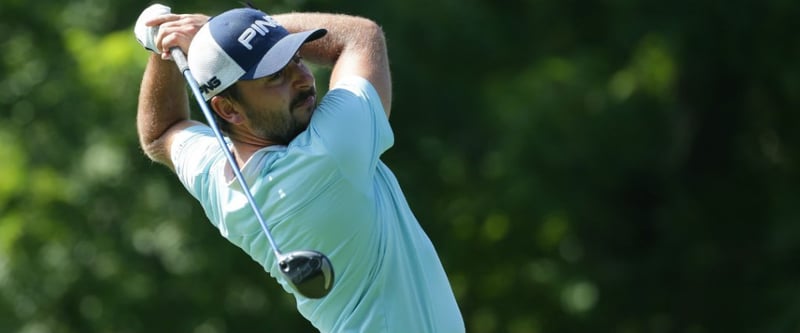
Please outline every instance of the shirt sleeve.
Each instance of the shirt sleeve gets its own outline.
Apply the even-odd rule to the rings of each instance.
[[[337,163],[341,172],[352,181],[364,183],[371,179],[375,172],[380,156],[393,145],[394,137],[379,96],[376,90],[367,80],[360,77],[353,76],[340,80],[327,94],[313,115],[309,129],[313,135],[317,136],[331,156]]]
[[[207,203],[210,199],[209,197],[211,184],[210,179],[210,171],[213,164],[220,160],[222,153],[216,138],[209,127],[202,125],[190,127],[176,134],[171,147],[171,158],[177,175],[180,181],[188,191],[193,196],[202,203]]]

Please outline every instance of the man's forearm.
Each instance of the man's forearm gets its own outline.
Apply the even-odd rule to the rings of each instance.
[[[172,125],[189,118],[188,98],[183,77],[174,62],[161,59],[158,55],[152,54],[149,59],[140,88],[137,116],[137,129],[142,149],[151,159],[163,163],[166,156],[165,147],[161,139],[163,135]]]
[[[374,22],[364,18],[338,14],[316,13],[287,13],[273,16],[274,18],[290,32],[295,32],[319,28],[324,28],[328,30],[328,34],[323,39],[303,45],[303,57],[313,63],[323,65],[332,66],[343,52],[353,48],[374,48],[370,43],[383,42],[382,30]]]

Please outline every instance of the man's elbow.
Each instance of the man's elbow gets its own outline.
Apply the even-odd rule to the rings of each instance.
[[[151,160],[158,163],[170,166],[169,155],[167,152],[162,140],[158,139],[152,141],[148,141],[140,139],[140,146],[144,154]]]
[[[373,45],[373,47],[377,45],[380,49],[385,49],[385,39],[384,32],[381,26],[376,22],[366,18],[360,18],[359,23],[359,30],[364,38],[364,40],[370,41]]]
[[[139,121],[138,131],[140,146],[145,155],[152,160],[172,168],[172,164],[170,152],[170,147],[174,134],[181,130],[194,125],[201,124],[195,121],[188,121],[184,119],[179,120],[170,124],[172,125],[155,127],[149,126],[147,122]]]

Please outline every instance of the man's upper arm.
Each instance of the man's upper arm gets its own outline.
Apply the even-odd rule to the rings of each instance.
[[[172,161],[171,150],[172,145],[177,134],[189,127],[203,124],[199,122],[191,120],[182,120],[172,125],[156,140],[150,143],[148,147],[144,148],[150,158],[155,161],[164,164],[172,170],[175,171],[175,167]]]
[[[166,144],[171,167],[180,181],[189,192],[202,203],[208,202],[210,195],[214,195],[210,189],[213,185],[210,179],[215,172],[214,166],[219,162],[224,160],[224,155],[218,141],[210,127],[198,122],[186,122],[172,127],[164,139]]]
[[[377,92],[371,84],[363,78],[355,76],[341,79],[337,84],[323,99],[313,116],[307,133],[312,140],[316,140],[337,163],[342,174],[353,183],[366,187],[374,175],[381,154],[391,147],[394,141],[394,137]],[[295,143],[301,146],[305,144],[302,137]]]

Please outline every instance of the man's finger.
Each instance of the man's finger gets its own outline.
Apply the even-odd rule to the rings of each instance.
[[[167,22],[176,21],[181,19],[181,15],[172,13],[168,14],[166,14],[157,16],[145,21],[145,25],[148,26],[158,26],[162,24]]]

